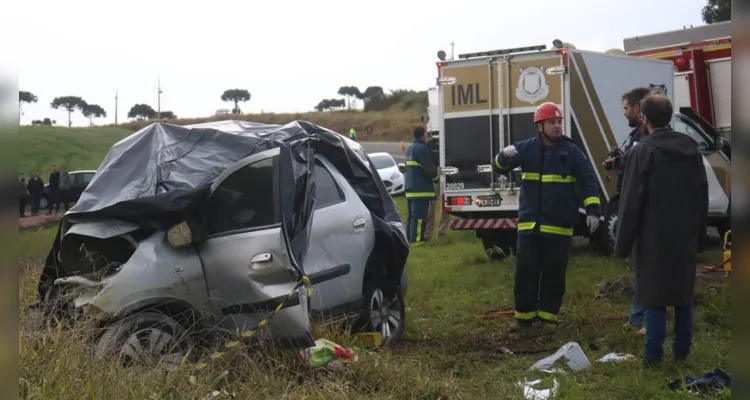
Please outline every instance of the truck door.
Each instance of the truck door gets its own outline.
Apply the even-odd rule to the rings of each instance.
[[[445,192],[460,190],[481,189],[489,188],[493,180],[492,171],[481,170],[477,167],[491,164],[493,157],[499,150],[499,118],[497,84],[497,63],[491,63],[487,57],[476,61],[465,61],[444,65],[441,69],[441,78],[451,77],[455,79],[454,83],[441,86],[442,90],[442,110],[444,142],[440,144],[444,159],[444,166],[457,169],[457,173],[445,176],[446,181]]]

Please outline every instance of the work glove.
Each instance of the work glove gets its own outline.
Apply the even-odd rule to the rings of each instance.
[[[502,153],[505,157],[512,158],[519,153],[514,145],[509,145],[502,150]]]
[[[590,233],[594,233],[598,227],[599,225],[599,218],[595,216],[589,215],[586,219],[586,223],[590,230]]]

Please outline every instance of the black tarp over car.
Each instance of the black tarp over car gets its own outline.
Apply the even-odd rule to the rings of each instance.
[[[346,178],[371,213],[375,232],[375,246],[368,259],[367,270],[379,286],[390,294],[397,290],[409,250],[402,221],[396,206],[367,155],[359,144],[332,131],[306,121],[294,121],[282,126],[239,121],[220,121],[187,126],[158,123],[146,127],[113,145],[77,204],[65,215],[46,261],[39,284],[39,300],[44,299],[46,290],[65,268],[57,257],[62,236],[60,231],[71,220],[111,218],[163,230],[187,220],[199,239],[202,225],[201,210],[205,206],[212,182],[227,168],[246,157],[270,149],[280,147],[280,177],[283,229],[289,241],[299,274],[304,273],[304,262],[314,201],[313,154],[319,153],[326,157]]]

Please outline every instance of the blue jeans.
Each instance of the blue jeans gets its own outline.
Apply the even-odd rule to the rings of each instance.
[[[637,327],[642,327],[643,325],[646,312],[646,307],[641,305],[637,302],[636,297],[634,294],[631,307],[629,315],[628,323],[632,326]]]
[[[644,347],[644,356],[647,361],[657,361],[663,357],[663,345],[666,338],[666,327],[667,323],[666,318],[667,314],[666,307],[646,307],[646,343]],[[693,304],[685,306],[675,306],[674,327],[674,335],[672,349],[673,357],[677,359],[686,359],[690,351],[693,334]]]

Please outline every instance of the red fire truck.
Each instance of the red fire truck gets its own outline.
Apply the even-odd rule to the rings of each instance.
[[[731,130],[731,36],[730,21],[624,39],[624,52],[632,56],[640,56],[670,60],[674,63],[675,72],[674,79],[674,92],[675,110],[685,107],[691,107],[705,120],[716,128],[725,138],[729,139]]]

